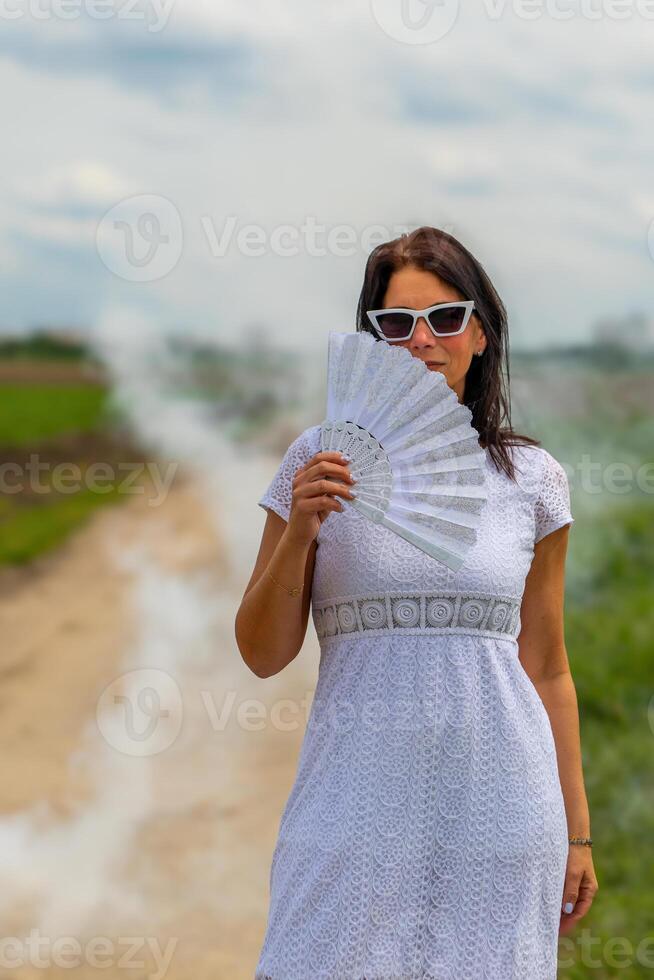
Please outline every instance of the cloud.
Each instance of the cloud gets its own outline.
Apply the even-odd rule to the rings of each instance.
[[[0,56],[23,66],[61,78],[84,78],[100,76],[127,90],[140,89],[163,101],[174,99],[178,89],[183,90],[187,85],[200,82],[219,102],[240,101],[260,80],[254,52],[250,45],[239,41],[225,42],[200,36],[186,40],[167,35],[149,34],[144,25],[138,28],[120,21],[104,24],[86,21],[82,30],[63,37],[59,31],[42,35],[21,24],[0,35]]]
[[[592,319],[605,312],[652,305],[651,261],[646,232],[652,219],[650,110],[652,84],[647,37],[641,22],[523,21],[509,12],[498,21],[463,10],[450,34],[434,45],[414,46],[394,42],[376,25],[368,7],[337,2],[321,8],[296,2],[211,5],[190,0],[172,7],[165,30],[151,34],[143,24],[82,22],[70,25],[9,24],[0,43],[0,83],[11,96],[0,111],[0,124],[18,137],[5,143],[0,252],[13,255],[13,271],[0,277],[9,315],[19,326],[36,317],[62,318],[75,308],[94,321],[110,295],[209,335],[233,337],[240,324],[265,318],[285,343],[309,347],[330,328],[351,329],[366,260],[366,230],[425,224],[446,226],[482,259],[510,308],[517,344],[539,345],[546,338],[565,340],[586,336]],[[124,283],[102,264],[94,246],[94,230],[108,208],[129,195],[162,195],[182,216],[184,239],[181,260],[165,278],[151,283]],[[304,229],[309,222],[324,226],[320,241],[346,224],[355,240],[351,254],[314,254]],[[296,255],[281,255],[269,243],[287,225],[295,233]],[[266,243],[263,256],[252,256],[239,243],[252,224]],[[224,255],[213,252],[208,227],[219,237],[234,227]]]
[[[16,191],[23,196],[26,203],[57,209],[74,209],[80,206],[107,205],[121,195],[125,195],[130,191],[127,182],[116,173],[102,163],[91,160],[80,159],[66,166],[57,166],[41,172],[35,181],[19,175],[14,184]]]

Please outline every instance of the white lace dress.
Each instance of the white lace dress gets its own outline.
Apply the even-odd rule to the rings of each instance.
[[[546,708],[517,657],[521,599],[536,540],[572,521],[567,474],[542,446],[514,449],[518,484],[497,469],[486,451],[489,496],[477,542],[457,573],[385,528],[368,521],[353,508],[329,515],[319,531],[312,595],[312,617],[321,647],[318,679],[293,786],[282,815],[271,867],[269,921],[254,980],[552,980],[557,974],[558,934],[568,847],[568,833],[553,736]],[[288,520],[294,472],[320,449],[320,426],[307,428],[291,445],[259,505]]]

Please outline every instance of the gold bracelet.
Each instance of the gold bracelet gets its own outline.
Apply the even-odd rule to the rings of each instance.
[[[267,570],[268,574],[273,581],[279,586],[291,595],[296,596],[300,594],[302,590],[303,586],[298,587],[294,587],[290,589],[284,586],[274,578],[268,569]]]
[[[592,837],[569,837],[569,843],[575,844],[579,844],[591,847],[592,845]]]

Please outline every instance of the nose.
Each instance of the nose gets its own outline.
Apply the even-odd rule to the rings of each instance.
[[[435,339],[434,335],[429,325],[424,317],[420,317],[417,322],[412,340],[415,344],[424,345],[426,344],[431,346],[434,343]]]

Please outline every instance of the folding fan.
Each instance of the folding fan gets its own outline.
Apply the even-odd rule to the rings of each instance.
[[[368,332],[344,333],[330,331],[328,343],[327,412],[321,427],[321,449],[347,453],[351,458],[350,471],[357,480],[354,500],[338,498],[374,523],[385,526],[452,570],[459,569],[476,540],[487,495],[484,451],[479,445],[479,433],[471,424],[472,412],[459,401],[440,371],[434,371],[404,348],[380,341]]]

